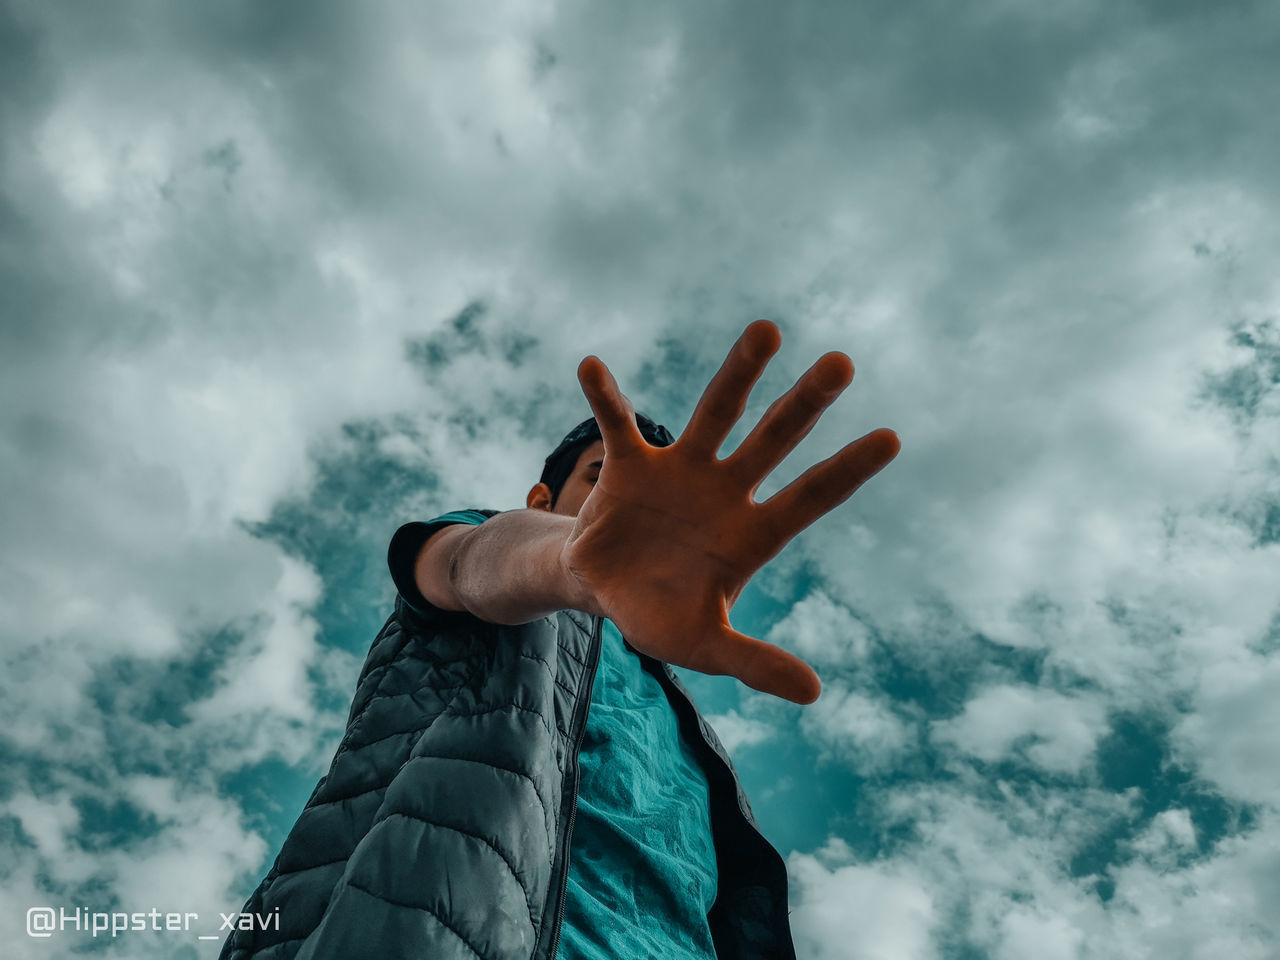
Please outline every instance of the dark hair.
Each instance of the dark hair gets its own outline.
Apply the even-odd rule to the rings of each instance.
[[[582,451],[596,441],[603,438],[595,418],[588,418],[570,431],[546,459],[540,480],[550,488],[552,496],[550,507],[554,508],[559,495],[572,472]],[[653,445],[663,447],[671,444],[675,440],[666,428],[640,413],[636,413],[637,425],[644,439]]]

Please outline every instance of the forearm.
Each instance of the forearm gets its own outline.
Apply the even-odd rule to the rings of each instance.
[[[576,579],[564,569],[561,558],[566,540],[574,526],[574,518],[531,509],[503,512],[470,531],[453,552],[449,564],[448,579],[458,604],[474,615],[493,624],[521,624],[563,609],[580,609],[595,613],[593,602]]]

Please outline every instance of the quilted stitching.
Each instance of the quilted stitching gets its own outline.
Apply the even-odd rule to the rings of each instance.
[[[509,854],[505,853],[490,839],[476,832],[451,824],[446,824],[403,811],[398,811],[387,816],[387,820],[398,817],[416,820],[422,823],[448,830],[477,840],[488,846],[501,858],[518,885],[524,893],[529,915],[530,924],[536,934],[539,925],[534,916],[534,910],[528,887],[522,880]]]
[[[558,687],[565,692],[565,694],[571,698],[576,698],[577,694],[576,691],[565,683],[546,658],[530,653],[526,651],[522,651],[519,655],[521,658],[535,661],[544,665]]]
[[[489,761],[470,757],[453,756],[437,752],[433,752],[430,756],[424,755],[414,758],[408,761],[430,759],[443,759],[486,766],[518,777],[529,782],[545,812],[550,808],[538,788],[537,782],[531,775],[522,771],[502,766]]]
[[[452,933],[477,957],[481,960],[487,960],[474,945],[469,942],[460,932],[446,921],[439,913],[424,905],[412,904],[395,900],[360,885],[352,880],[348,880],[348,886],[392,905],[426,912],[435,918],[438,922]]]
[[[542,712],[512,701],[505,701],[486,705],[478,710],[466,711],[451,710],[450,715],[458,717],[472,718],[487,715],[508,708],[512,708],[529,714],[537,718],[548,734],[554,736],[557,731],[553,730]],[[559,731],[563,737],[565,731]]]

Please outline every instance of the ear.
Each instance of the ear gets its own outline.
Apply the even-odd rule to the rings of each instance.
[[[530,509],[536,509],[551,512],[551,506],[552,496],[550,488],[547,484],[539,482],[530,490],[526,500],[526,506]]]

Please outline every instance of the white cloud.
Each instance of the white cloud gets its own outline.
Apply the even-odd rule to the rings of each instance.
[[[1206,959],[1217,956],[1243,957],[1252,960],[1272,960],[1280,943],[1280,930],[1271,907],[1280,900],[1280,830],[1273,812],[1251,834],[1222,840],[1211,857],[1181,868],[1172,867],[1165,857],[1141,857],[1116,871],[1115,899],[1108,914],[1119,955]],[[1151,833],[1165,832],[1171,824],[1169,819],[1153,827]],[[1183,837],[1172,838],[1181,845]]]
[[[724,746],[732,754],[745,748],[757,745],[777,735],[777,729],[770,724],[760,720],[742,716],[733,708],[725,713],[706,717]]]
[[[271,597],[265,628],[243,652],[237,652],[233,660],[221,666],[219,682],[213,695],[192,705],[187,711],[194,720],[242,720],[246,714],[267,710],[295,720],[307,721],[314,717],[307,672],[317,653],[314,619],[302,613],[318,600],[320,581],[313,571],[293,558],[284,557],[281,576]]]
[[[1009,911],[1000,924],[1000,945],[996,956],[1004,960],[1017,960],[1032,956],[1046,960],[1074,960],[1082,955],[1081,948],[1084,936],[1066,917],[1058,913],[1033,910],[1014,904],[1009,904]]]
[[[902,720],[882,701],[875,700],[837,684],[824,689],[817,701],[805,708],[800,721],[801,730],[826,753],[840,756],[861,772],[872,773],[886,770],[913,745],[914,736],[912,728]]]
[[[893,823],[915,825],[919,838],[883,865],[887,871],[910,871],[933,902],[939,920],[937,942],[943,955],[963,941],[995,957],[1046,956],[1084,956],[1115,960],[1240,956],[1258,960],[1274,956],[1280,932],[1264,905],[1280,895],[1280,834],[1274,814],[1268,813],[1250,834],[1221,840],[1208,857],[1195,857],[1193,827],[1186,810],[1176,808],[1160,813],[1132,843],[1137,857],[1111,871],[1115,891],[1105,903],[1096,893],[1097,876],[1073,876],[1069,867],[1076,853],[1119,825],[1133,820],[1138,810],[1136,792],[1126,798],[1090,788],[1064,793],[1050,788],[1027,789],[999,783],[1000,801],[988,804],[975,799],[972,782],[956,785],[895,792],[889,807]],[[964,918],[958,926],[944,921]]]
[[[1229,795],[1252,803],[1275,804],[1280,794],[1280,721],[1280,656],[1264,657],[1238,652],[1233,656],[1225,650],[1220,659],[1204,663],[1192,710],[1174,729],[1174,741],[1181,754],[1193,762],[1200,773]]]
[[[968,754],[989,762],[999,760],[1011,754],[1019,738],[1030,737],[1035,740],[1025,748],[1026,758],[1044,769],[1061,773],[1078,773],[1091,758],[1098,738],[1106,729],[1105,707],[1096,700],[1080,696],[1066,696],[1047,689],[1023,685],[998,685],[983,690],[968,701],[959,717],[932,724],[931,735],[935,742],[953,745]]]
[[[932,899],[921,878],[909,868],[894,863],[853,863],[848,847],[836,837],[814,854],[793,853],[788,859],[788,869],[795,891],[790,921],[799,959],[806,960],[926,960],[938,956],[931,939],[936,918]]]
[[[121,781],[121,792],[142,810],[156,818],[162,827],[155,835],[124,850],[111,850],[101,860],[114,874],[113,890],[129,910],[147,910],[154,906],[166,910],[195,911],[210,922],[211,929],[201,932],[216,933],[218,911],[238,910],[246,897],[235,885],[244,873],[254,870],[269,851],[263,839],[245,826],[242,811],[234,800],[213,795],[202,785],[189,785],[170,777],[132,776]]]
[[[868,628],[847,608],[837,603],[823,590],[815,590],[794,604],[788,614],[771,628],[764,640],[792,651],[803,659],[817,663],[832,663],[852,666],[866,659],[870,643]]]
[[[34,842],[36,849],[41,856],[53,860],[62,860],[68,852],[68,836],[78,829],[80,821],[79,813],[68,794],[64,792],[53,798],[38,798],[29,793],[20,793],[7,800],[2,809],[4,813],[17,818],[23,832]]]
[[[1188,810],[1182,809],[1164,810],[1154,818],[1146,830],[1133,841],[1133,849],[1149,862],[1158,867],[1172,865],[1179,856],[1196,852],[1196,830]]]
[[[109,806],[126,800],[157,819],[160,828],[150,837],[105,849],[85,847],[75,836],[81,821],[67,791],[52,799],[21,792],[0,807],[0,814],[15,817],[36,846],[11,848],[0,872],[0,900],[8,907],[0,913],[0,934],[6,935],[10,957],[29,958],[68,956],[93,940],[91,934],[68,925],[46,942],[29,938],[23,924],[27,908],[49,906],[73,916],[79,908],[89,912],[195,912],[190,935],[218,933],[219,913],[239,910],[247,894],[239,887],[245,874],[255,870],[268,851],[262,837],[247,829],[236,801],[216,796],[201,779],[187,784],[176,778],[137,776],[121,778],[106,789],[85,783],[78,792]],[[106,957],[160,958],[174,955],[173,935],[126,931],[103,952]]]

